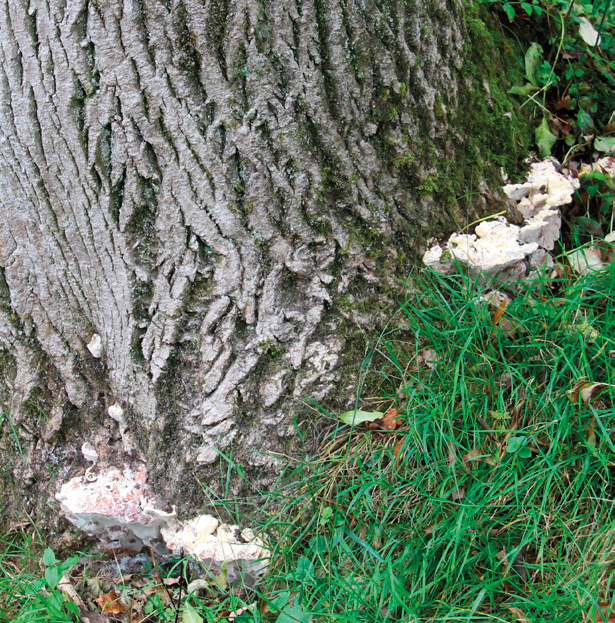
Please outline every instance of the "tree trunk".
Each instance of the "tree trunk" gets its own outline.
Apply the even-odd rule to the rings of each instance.
[[[108,464],[138,457],[147,463],[155,492],[186,510],[203,506],[197,479],[216,487],[218,451],[231,454],[257,486],[265,486],[276,468],[275,452],[291,453],[298,439],[293,417],[303,396],[344,403],[351,399],[359,360],[351,347],[361,322],[370,323],[396,297],[387,290],[387,276],[402,275],[428,235],[451,229],[465,217],[458,203],[438,200],[444,162],[449,168],[468,143],[457,124],[464,92],[476,85],[464,70],[466,31],[461,6],[454,0],[69,0],[3,0],[0,5],[0,254],[3,430],[0,448],[5,491],[23,489],[31,498],[84,469],[81,445],[90,441]],[[120,405],[125,415],[110,418],[108,408]],[[101,337],[101,353],[90,343],[95,334]]]

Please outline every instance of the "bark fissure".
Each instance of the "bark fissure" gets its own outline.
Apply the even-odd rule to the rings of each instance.
[[[180,483],[193,493],[197,490],[192,474],[207,478],[220,450],[235,444],[242,462],[259,468],[276,463],[268,451],[283,448],[295,433],[289,412],[305,393],[323,399],[334,386],[346,337],[339,303],[369,270],[365,264],[371,248],[411,249],[432,215],[433,204],[413,193],[421,162],[413,174],[400,174],[397,163],[415,141],[437,138],[446,129],[433,113],[436,92],[449,90],[451,107],[455,101],[454,68],[459,66],[462,38],[458,5],[432,0],[442,17],[421,4],[344,0],[181,0],[165,3],[148,0],[73,1],[7,0],[0,5],[0,207],[4,224],[0,236],[0,258],[14,315],[31,323],[31,343],[19,349],[5,313],[0,311],[0,342],[16,352],[17,377],[25,379],[12,404],[26,399],[41,373],[27,358],[48,361],[64,384],[67,401],[86,414],[88,403],[99,405],[74,435],[102,439],[107,432],[102,405],[122,404],[138,449],[124,448],[149,460],[162,494]],[[102,338],[103,354],[97,361],[86,347],[95,332]],[[352,389],[346,384],[338,388],[341,402]],[[438,37],[423,35],[422,25],[433,28]],[[257,479],[271,476],[267,469],[254,472]],[[186,507],[196,503],[187,493]]]

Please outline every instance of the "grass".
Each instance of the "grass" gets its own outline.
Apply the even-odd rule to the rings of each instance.
[[[255,587],[230,589],[218,583],[179,609],[176,601],[147,596],[142,621],[228,621],[229,613],[249,604],[256,604],[235,621],[318,622],[554,621],[563,622],[597,621],[595,605],[613,602],[614,539],[613,359],[615,355],[615,267],[581,278],[559,265],[556,279],[539,278],[530,286],[506,287],[511,299],[506,308],[486,302],[484,288],[462,276],[448,277],[425,271],[413,279],[407,297],[375,347],[365,385],[377,398],[361,400],[359,407],[385,410],[392,406],[402,415],[393,431],[344,426],[334,415],[328,415],[331,429],[319,454],[291,464],[271,492],[260,492],[268,498],[260,523],[274,553],[269,574]],[[43,567],[31,569],[33,544],[4,540],[0,557],[0,621],[78,621],[70,611],[47,617],[48,596],[56,594]],[[144,591],[122,585],[128,594]]]
[[[537,282],[537,288],[515,296],[497,326],[478,286],[464,278],[425,274],[401,309],[399,327],[381,336],[378,347],[383,364],[377,373],[384,381],[378,391],[403,414],[403,425],[393,431],[375,431],[336,425],[321,457],[298,465],[278,492],[280,499],[291,500],[268,524],[276,529],[274,568],[267,582],[287,593],[317,621],[510,621],[521,612],[531,621],[580,621],[599,600],[611,601],[614,542],[612,407],[610,386],[597,400],[579,405],[567,393],[581,379],[613,383],[615,274],[612,269],[597,276]],[[416,340],[404,341],[409,328]]]

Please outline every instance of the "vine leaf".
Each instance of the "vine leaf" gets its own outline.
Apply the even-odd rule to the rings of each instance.
[[[541,123],[536,129],[535,133],[536,143],[538,147],[541,158],[546,158],[551,154],[551,150],[557,139],[557,138],[551,131],[548,123],[546,117],[544,117]]]

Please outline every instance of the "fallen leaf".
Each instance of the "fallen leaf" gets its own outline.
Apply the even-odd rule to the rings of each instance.
[[[65,594],[69,600],[75,604],[80,608],[85,609],[85,605],[83,601],[77,592],[66,573],[65,573],[60,580],[58,584],[58,590]]]
[[[604,408],[605,404],[597,404],[597,400],[602,397],[610,387],[615,387],[615,386],[606,384],[589,381],[585,379],[580,379],[575,384],[572,389],[567,392],[567,394],[571,401],[578,404],[588,405],[589,404],[598,408]],[[604,403],[604,398],[600,401]]]
[[[524,612],[519,608],[515,607],[508,608],[515,618],[515,622],[518,623],[529,623],[529,622]]]
[[[376,420],[367,422],[367,427],[372,430],[395,430],[395,428],[401,424],[401,417],[398,411],[394,408],[389,408],[382,418]]]
[[[594,149],[597,151],[607,153],[615,153],[615,137],[597,136],[594,141]]]
[[[94,600],[101,608],[102,612],[113,614],[123,614],[126,610],[126,606],[119,600],[119,596],[113,589],[110,592],[101,594],[98,598]]]
[[[569,262],[574,271],[582,275],[588,275],[589,273],[603,269],[605,265],[602,260],[602,253],[600,248],[591,246],[589,246],[574,251],[567,256]]]
[[[165,586],[172,586],[179,585],[181,581],[181,577],[177,576],[179,577],[171,577],[163,578],[162,581]],[[126,579],[124,576],[124,581],[126,581]]]
[[[606,601],[599,601],[597,609],[593,606],[591,614],[584,614],[583,619],[584,623],[615,623],[615,610],[613,609],[613,605]]]
[[[478,448],[475,448],[464,454],[463,457],[464,462],[462,466],[467,473],[471,473],[475,462],[484,462],[491,466],[497,465],[497,460],[490,454],[485,453],[484,451]]]
[[[602,228],[600,224],[596,221],[588,217],[582,216],[577,216],[572,219],[582,230],[592,235],[600,237],[604,237],[604,233]]]
[[[380,419],[384,416],[384,413],[379,411],[369,412],[358,410],[354,410],[352,411],[348,411],[340,415],[339,419],[344,423],[351,426],[355,426],[362,423],[374,421]]]
[[[397,461],[397,465],[399,466],[400,460],[400,453],[403,447],[404,442],[404,438],[402,436],[396,443],[394,451],[394,457]]]
[[[543,158],[547,158],[551,154],[551,150],[557,139],[557,138],[551,131],[546,117],[543,117],[541,124],[535,129],[535,135],[536,143],[539,149],[540,156]]]
[[[508,300],[506,298],[502,298],[500,303],[495,311],[492,316],[492,321],[494,326],[497,327],[501,320],[506,310],[508,304]]]
[[[579,35],[588,45],[592,46],[596,46],[598,42],[599,36],[598,32],[591,23],[585,16],[582,16],[578,18],[579,20]]]
[[[462,500],[465,496],[467,490],[463,487],[458,487],[453,490],[451,496],[453,501],[457,502]]]
[[[430,369],[434,369],[434,363],[441,359],[437,352],[431,349],[425,349],[419,354],[417,362],[417,367],[425,366]]]
[[[182,615],[182,623],[203,623],[204,619],[199,615],[197,611],[194,607],[187,603],[186,603],[183,610]]]
[[[189,583],[186,590],[188,594],[190,594],[199,590],[205,590],[210,588],[211,584],[208,580],[201,578],[197,578]]]
[[[554,105],[555,110],[558,111],[568,108],[572,102],[572,97],[568,95],[566,95],[558,100]]]

